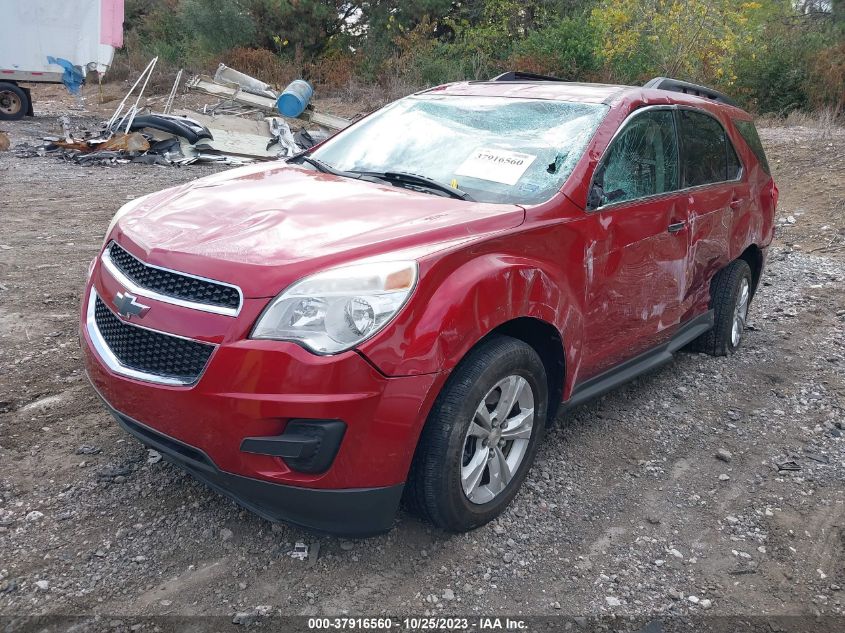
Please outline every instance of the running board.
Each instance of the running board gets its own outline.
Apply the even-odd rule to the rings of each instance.
[[[571,397],[561,405],[565,411],[585,403],[645,373],[655,369],[671,361],[674,353],[711,329],[714,324],[714,314],[712,309],[685,323],[668,342],[647,351],[576,386]]]

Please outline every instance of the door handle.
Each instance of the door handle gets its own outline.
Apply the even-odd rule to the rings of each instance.
[[[742,205],[744,201],[744,199],[740,198],[734,198],[729,204],[730,208],[735,211],[739,209]]]
[[[678,222],[670,224],[667,229],[669,233],[675,233],[680,231],[685,228],[686,223],[682,221],[683,222]]]

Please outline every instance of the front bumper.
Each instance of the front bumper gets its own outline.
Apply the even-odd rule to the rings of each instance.
[[[245,336],[268,299],[247,299],[239,317],[212,315],[142,297],[150,309],[142,321],[143,327],[216,345],[198,381],[187,385],[160,384],[116,372],[102,355],[89,332],[87,309],[92,290],[90,283],[84,298],[80,332],[86,370],[94,387],[124,427],[208,484],[268,519],[281,520],[321,531],[361,535],[387,530],[397,507],[422,426],[445,375],[385,377],[355,350],[332,356],[317,356],[292,343],[249,339]],[[253,452],[247,439],[279,438],[292,420],[341,420],[346,426],[337,454],[325,472],[301,472],[281,457]],[[109,309],[117,314],[112,298],[120,288],[112,278],[94,269],[93,287]]]
[[[281,521],[316,531],[349,536],[363,537],[385,532],[391,528],[402,494],[404,484],[383,487],[334,490],[312,489],[278,484],[224,472],[218,469],[205,453],[198,449],[162,434],[109,407],[111,412],[122,428],[150,447],[158,451],[166,458],[218,492],[233,499],[243,507],[268,520]]]

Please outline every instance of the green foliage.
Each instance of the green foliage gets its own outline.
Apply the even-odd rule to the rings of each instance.
[[[813,15],[796,14],[790,0],[766,3],[765,14],[758,26],[758,37],[736,53],[735,60],[735,80],[725,87],[756,111],[785,114],[792,110],[828,106],[837,107],[837,103],[845,94],[841,33],[837,36],[837,26],[833,20]]]
[[[355,2],[316,0],[242,0],[257,24],[258,42],[260,46],[273,50],[288,58],[304,56],[310,58],[316,57],[325,52],[342,32],[342,28],[359,7]]]
[[[128,50],[129,53],[149,57],[156,55],[167,61],[177,63],[184,58],[185,35],[178,9],[178,3],[165,0],[128,0],[125,4],[125,22],[127,30],[127,49],[137,43],[137,50]]]
[[[600,61],[597,53],[599,41],[598,33],[586,15],[582,14],[572,17],[565,17],[539,29],[528,33],[526,37],[516,42],[513,46],[511,56],[514,66],[526,71],[547,74],[570,80],[584,80],[593,76],[599,69]]]
[[[546,0],[483,0],[475,3],[461,3],[455,11],[435,22],[424,16],[411,31],[404,31],[392,40],[403,71],[408,74],[421,86],[468,79],[484,79],[512,68],[574,79],[592,75],[598,68],[596,32],[585,13],[572,11],[572,3]]]
[[[602,34],[602,55],[610,67],[623,71],[623,80],[630,81],[642,79],[646,73],[685,78],[695,81],[717,80],[729,83],[734,79],[733,65],[737,54],[743,46],[756,41],[759,36],[759,17],[763,5],[759,2],[738,2],[734,0],[604,0],[593,11],[593,22]]]
[[[190,44],[203,53],[216,54],[237,47],[255,44],[256,26],[251,15],[243,5],[235,0],[185,0],[181,4],[180,17]]]
[[[845,0],[809,3],[790,0],[460,0],[126,0],[127,47],[131,58],[156,54],[174,64],[202,68],[231,58],[274,77],[303,75],[336,87],[353,80],[409,89],[463,79],[482,79],[510,69],[548,74],[570,80],[639,83],[659,74],[709,84],[736,96],[745,106],[761,112],[781,112],[826,106],[841,110],[845,107]]]
[[[765,45],[752,52],[747,52],[737,59],[736,73],[737,77],[735,92],[760,110],[765,112],[786,113],[794,109],[801,109],[808,106],[808,96],[805,92],[804,86],[808,72],[810,52],[809,42],[794,39],[787,30],[778,30],[769,34],[770,38]]]

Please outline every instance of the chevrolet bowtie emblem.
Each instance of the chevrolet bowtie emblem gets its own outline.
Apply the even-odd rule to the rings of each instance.
[[[114,304],[119,314],[128,320],[134,316],[143,317],[149,311],[150,307],[137,302],[136,297],[128,293],[118,292],[114,298]]]

